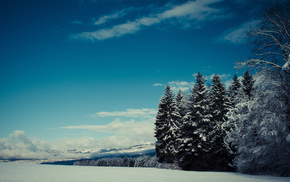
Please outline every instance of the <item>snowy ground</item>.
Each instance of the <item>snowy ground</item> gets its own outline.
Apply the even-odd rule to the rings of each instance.
[[[257,176],[243,175],[235,173],[207,172],[193,172],[169,170],[164,169],[146,168],[131,168],[109,167],[74,166],[43,165],[38,164],[16,163],[0,163],[0,182],[46,182],[50,181],[57,182],[59,181],[64,182],[78,182],[82,181],[91,182],[95,181],[102,182],[168,182],[207,182],[211,181],[218,182],[267,182],[273,181],[280,182],[290,181],[290,178],[285,178],[265,176]]]

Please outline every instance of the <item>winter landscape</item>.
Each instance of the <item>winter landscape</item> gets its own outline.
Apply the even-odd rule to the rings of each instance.
[[[290,0],[230,0],[101,0],[79,0],[61,1],[1,0],[0,5],[0,20],[1,24],[0,37],[0,82],[0,182],[15,181],[139,181],[196,181],[201,182],[216,181],[256,182],[263,181],[290,181],[290,4]]]

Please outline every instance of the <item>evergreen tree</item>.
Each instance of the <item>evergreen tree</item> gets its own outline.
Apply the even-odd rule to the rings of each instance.
[[[205,84],[206,80],[199,72],[196,77],[196,83],[194,86],[193,91],[189,100],[189,106],[187,114],[183,117],[182,136],[182,142],[179,150],[180,160],[180,164],[181,168],[188,170],[192,169],[197,170],[203,170],[207,168],[204,156],[203,154],[209,150],[208,137],[207,133],[211,116],[209,113],[209,91]]]
[[[249,100],[252,99],[253,95],[254,88],[254,84],[255,80],[254,82],[252,75],[250,75],[248,71],[245,71],[243,76],[242,83],[242,89],[245,95],[245,98],[246,96]]]
[[[155,145],[156,151],[156,155],[157,157],[159,162],[164,162],[165,154],[165,148],[166,144],[164,140],[165,136],[166,136],[167,124],[167,112],[166,98],[163,96],[162,95],[159,103],[158,112],[156,117],[155,126],[155,136],[157,140]]]
[[[186,97],[182,91],[180,89],[176,97],[176,105],[180,114],[181,118],[182,118],[186,115],[188,108],[188,102]]]
[[[230,164],[232,160],[230,155],[224,143],[224,139],[226,134],[222,128],[222,124],[227,120],[226,115],[228,111],[229,107],[229,99],[226,94],[226,90],[225,87],[221,81],[220,77],[216,73],[212,79],[212,87],[210,107],[212,117],[208,133],[209,141],[211,144],[211,149],[209,153],[207,158],[209,158],[211,163],[211,169],[218,170],[230,170]]]
[[[241,84],[237,76],[235,75],[234,75],[232,83],[230,87],[229,86],[228,95],[230,104],[228,110],[229,110],[226,114],[226,119],[224,123],[222,125],[222,129],[227,133],[224,137],[224,141],[226,140],[228,136],[226,135],[231,132],[230,131],[234,130],[235,120],[230,120],[227,116],[229,113],[234,112],[236,108],[235,108],[237,104],[241,102],[242,97],[241,96],[242,93],[241,88]],[[231,157],[228,157],[232,160],[228,163],[230,163],[233,170],[234,167],[233,162],[233,160],[237,154],[237,150],[236,141],[231,141],[233,142],[228,141],[226,142],[224,142],[224,144],[227,149],[228,155]]]
[[[232,83],[230,87],[229,86],[228,94],[230,101],[231,106],[234,106],[238,96],[240,93],[241,84],[237,76],[238,75],[234,75]]]
[[[156,148],[158,160],[159,162],[163,162],[170,163],[174,162],[176,157],[178,145],[177,138],[180,126],[180,120],[181,117],[178,111],[174,97],[174,96],[170,88],[170,86],[167,86],[164,93],[165,97],[162,97],[159,104],[159,107],[155,125],[156,125],[155,133],[155,137],[157,138]]]
[[[196,168],[199,170],[205,170],[209,168],[210,162],[207,158],[206,154],[211,150],[211,143],[209,142],[210,136],[209,131],[211,131],[212,127],[210,121],[211,123],[212,114],[211,116],[210,112],[209,101],[210,103],[209,90],[205,84],[206,80],[202,74],[198,73],[196,77],[196,83],[193,89],[192,97],[194,110],[194,119],[197,125],[197,129],[194,132],[199,136],[197,140],[198,140],[197,150],[196,154],[198,157]]]

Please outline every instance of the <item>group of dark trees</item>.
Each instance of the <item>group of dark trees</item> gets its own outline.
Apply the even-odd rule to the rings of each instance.
[[[168,169],[179,169],[178,166],[170,164],[171,163],[159,163],[156,156],[142,155],[143,156],[135,157],[126,157],[128,156],[122,157],[104,158],[92,160],[91,159],[87,160],[82,160],[77,161],[72,165],[85,166],[96,166],[115,167],[150,167]]]
[[[226,131],[222,125],[228,120],[227,113],[235,107],[235,101],[239,99],[252,99],[254,91],[254,80],[247,70],[243,76],[241,84],[236,75],[234,77],[233,82],[228,91],[227,91],[218,74],[213,75],[210,87],[206,86],[206,78],[200,73],[197,74],[196,81],[191,93],[186,97],[180,89],[175,98],[169,86],[166,87],[165,92],[160,101],[155,124],[155,137],[157,138],[156,149],[158,161],[162,163],[173,163],[183,169],[188,170],[220,170],[224,171],[232,170],[232,162],[234,155],[228,149],[224,142],[226,135]]]
[[[73,164],[75,165],[84,166],[102,166],[121,167],[160,167],[157,165],[162,165],[157,162],[156,156],[152,157],[144,155],[143,156],[135,157],[126,157],[103,158],[95,160],[83,160],[77,161]]]
[[[196,77],[196,81],[191,93],[186,97],[181,91],[175,96],[167,85],[164,95],[160,100],[155,125],[156,149],[158,162],[174,164],[185,170],[217,170],[221,171],[236,170],[246,173],[279,175],[290,176],[290,75],[290,4],[288,0],[285,4],[278,4],[264,11],[259,18],[259,22],[248,34],[249,40],[253,45],[253,57],[245,62],[239,62],[236,67],[241,68],[246,67],[253,72],[253,77],[247,70],[240,80],[235,76],[230,87],[226,89],[219,76],[215,74],[212,78],[210,87],[206,86],[206,79],[199,73]]]

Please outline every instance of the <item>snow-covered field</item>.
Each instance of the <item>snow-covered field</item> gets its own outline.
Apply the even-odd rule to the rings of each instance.
[[[211,181],[218,182],[267,182],[273,181],[280,182],[290,181],[290,178],[263,176],[256,176],[244,175],[236,173],[208,172],[193,172],[172,170],[149,168],[132,168],[110,167],[101,167],[79,166],[69,166],[47,165],[20,163],[0,163],[0,182],[56,182],[60,181],[63,182],[79,182],[83,181],[88,182],[139,182],[207,182]]]

